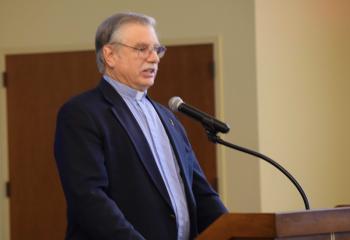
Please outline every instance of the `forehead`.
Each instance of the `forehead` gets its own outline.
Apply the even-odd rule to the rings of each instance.
[[[145,25],[137,23],[129,23],[122,26],[121,26],[118,32],[119,38],[123,41],[125,41],[130,44],[130,43],[139,44],[154,44],[159,43],[159,42],[155,29],[150,25]]]

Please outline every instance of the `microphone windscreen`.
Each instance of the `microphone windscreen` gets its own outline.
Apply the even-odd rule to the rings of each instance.
[[[178,111],[178,107],[183,103],[183,101],[180,97],[176,96],[175,96],[171,98],[168,103],[169,107],[173,112],[177,112]]]

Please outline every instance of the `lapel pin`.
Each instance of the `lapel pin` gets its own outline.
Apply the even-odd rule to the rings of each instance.
[[[174,123],[172,119],[170,119],[170,122],[173,127],[174,125]]]

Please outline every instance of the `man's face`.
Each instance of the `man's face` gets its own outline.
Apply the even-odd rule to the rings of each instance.
[[[118,36],[118,40],[113,40],[113,44],[104,47],[104,54],[106,62],[106,73],[114,79],[119,81],[127,85],[132,88],[143,92],[153,85],[158,68],[159,58],[154,50],[150,52],[148,49],[153,49],[152,47],[159,45],[159,41],[153,27],[151,26],[143,25],[135,23],[129,23],[131,24],[126,24],[119,29]],[[143,54],[137,50],[131,47],[142,49],[147,48]]]

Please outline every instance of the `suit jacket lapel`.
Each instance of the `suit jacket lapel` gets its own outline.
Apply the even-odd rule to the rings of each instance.
[[[170,114],[166,114],[166,112],[157,104],[150,99],[158,114],[168,135],[170,141],[172,145],[173,149],[174,152],[178,161],[179,166],[183,174],[184,180],[183,178],[184,184],[188,185],[189,189],[191,189],[190,183],[190,179],[191,167],[184,157],[184,154],[190,150],[185,148],[183,142],[182,137],[179,133],[175,128],[175,122],[176,120],[172,118]]]
[[[124,128],[127,132],[131,140],[134,145],[140,159],[146,170],[150,176],[160,193],[168,204],[171,209],[172,207],[171,202],[166,187],[162,178],[159,171],[152,153],[147,141],[143,133],[136,120],[124,101],[118,93],[105,80],[102,80],[99,86],[106,100],[112,104],[111,109],[116,118]]]
[[[192,192],[192,174],[193,166],[191,165],[193,160],[186,157],[192,151],[190,147],[184,144],[184,140],[183,137],[177,128],[175,116],[171,114],[164,110],[161,106],[154,102],[150,99],[158,114],[164,126],[167,133],[177,159],[180,168],[181,174],[186,192],[187,201],[190,213],[191,225],[195,226],[197,223],[193,216],[196,216],[195,203],[196,202],[194,196]]]

